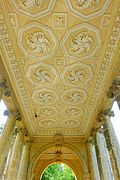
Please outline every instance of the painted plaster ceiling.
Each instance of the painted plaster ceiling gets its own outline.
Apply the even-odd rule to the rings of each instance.
[[[31,0],[1,0],[1,13],[0,17],[1,27],[1,51],[4,64],[23,114],[25,122],[32,136],[46,136],[53,135],[56,133],[61,133],[65,135],[84,136],[94,116],[97,106],[101,100],[103,88],[111,68],[115,63],[115,59],[113,57],[118,46],[118,37],[120,26],[120,17],[119,0],[87,0]]]

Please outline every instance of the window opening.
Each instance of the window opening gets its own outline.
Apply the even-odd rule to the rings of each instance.
[[[4,116],[4,111],[7,110],[7,109],[3,101],[2,99],[0,102],[0,136],[2,133],[7,120],[7,116]]]
[[[111,119],[116,135],[120,146],[120,111],[117,103],[116,100],[113,104],[112,110],[114,111],[115,116],[113,117],[111,117]]]
[[[70,167],[65,164],[61,163],[56,163],[49,165],[44,171],[40,180],[76,180],[76,177],[73,171]]]

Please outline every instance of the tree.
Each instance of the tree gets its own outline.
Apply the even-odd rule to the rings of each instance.
[[[67,165],[63,164],[53,164],[49,166],[45,169],[45,170],[42,176],[41,180],[75,180],[75,176],[72,170]]]

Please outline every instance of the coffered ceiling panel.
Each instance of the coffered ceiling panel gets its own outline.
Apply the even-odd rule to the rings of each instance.
[[[90,0],[86,1],[82,0],[45,0],[1,0],[1,13],[0,17],[1,23],[1,49],[2,59],[11,83],[21,108],[22,113],[25,118],[24,121],[28,128],[32,136],[50,136],[56,133],[61,133],[64,135],[80,136],[84,137],[92,121],[102,96],[102,90],[107,82],[107,75],[112,72],[111,67],[115,65],[115,48],[117,49],[119,40],[118,36],[120,28],[120,17],[119,0],[112,1],[110,0]]]

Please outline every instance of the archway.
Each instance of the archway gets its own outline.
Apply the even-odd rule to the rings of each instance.
[[[47,166],[44,170],[40,178],[40,180],[47,180],[45,179],[54,180],[67,180],[65,179],[70,180],[77,180],[76,176],[74,172],[71,167],[66,164],[67,163],[61,163],[59,162],[55,163],[57,162],[53,163]]]
[[[72,150],[67,147],[63,146],[59,149],[58,147],[54,146],[50,147],[49,147],[42,151],[41,154],[39,151],[39,156],[38,154],[37,158],[33,158],[34,162],[33,164],[31,161],[32,166],[29,167],[28,176],[29,177],[28,179],[36,180],[40,180],[41,177],[44,171],[49,165],[54,163],[57,162],[57,163],[60,162],[68,165],[74,172],[77,180],[82,180],[84,179],[85,169],[84,170],[82,162],[81,160],[77,154]]]

